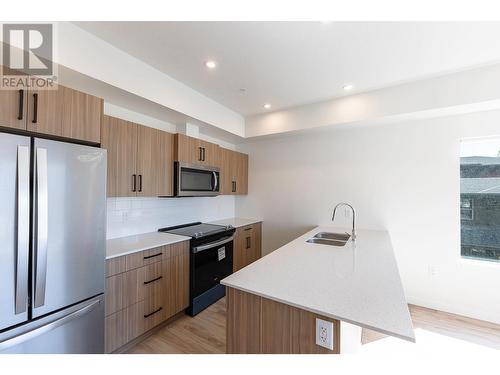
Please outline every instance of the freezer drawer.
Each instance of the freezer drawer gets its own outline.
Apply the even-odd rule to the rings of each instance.
[[[0,266],[0,331],[27,320],[28,316],[27,308],[28,286],[29,219],[30,147],[30,138],[15,135],[0,133]]]
[[[33,282],[32,289],[33,317],[40,317],[97,295],[104,292],[105,239],[106,219],[106,151],[98,148],[41,139],[34,139],[34,146],[33,249]]]
[[[98,354],[104,352],[104,300],[102,295],[95,298],[66,309],[43,318],[38,319],[9,331],[4,332],[0,334],[0,354]]]

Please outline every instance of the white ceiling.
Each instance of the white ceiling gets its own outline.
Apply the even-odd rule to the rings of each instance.
[[[264,112],[263,103],[272,103],[271,111],[346,95],[342,87],[348,83],[355,87],[348,93],[356,93],[488,64],[500,62],[498,38],[500,34],[500,23],[386,23],[346,22],[342,23],[300,22],[76,22],[77,25],[229,108],[246,116]],[[208,59],[215,59],[219,65],[210,72],[203,64]]]

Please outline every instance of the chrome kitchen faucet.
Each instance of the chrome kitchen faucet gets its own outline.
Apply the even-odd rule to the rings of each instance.
[[[355,230],[356,224],[356,213],[355,209],[351,205],[347,203],[342,202],[338,204],[334,207],[332,218],[332,222],[334,221],[337,208],[341,206],[346,206],[350,208],[352,212],[352,232],[351,236],[353,243],[356,239],[356,228]]]

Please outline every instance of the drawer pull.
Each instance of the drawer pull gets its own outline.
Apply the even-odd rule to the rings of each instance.
[[[163,278],[163,276],[160,276],[151,280],[147,281],[144,282],[144,285],[146,285],[159,280]]]
[[[148,314],[146,314],[145,313],[144,318],[147,318],[157,313],[162,310],[162,307],[159,307],[159,308],[152,312]]]
[[[248,227],[244,229],[244,231],[248,231],[254,229],[252,227]]]
[[[163,254],[162,252],[158,253],[153,255],[145,256],[142,258],[145,260],[159,256]]]

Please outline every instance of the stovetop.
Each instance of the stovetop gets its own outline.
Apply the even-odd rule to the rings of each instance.
[[[170,227],[165,228],[161,228],[157,231],[180,235],[191,237],[197,239],[224,232],[232,229],[232,227],[223,225],[207,224],[199,222]]]

